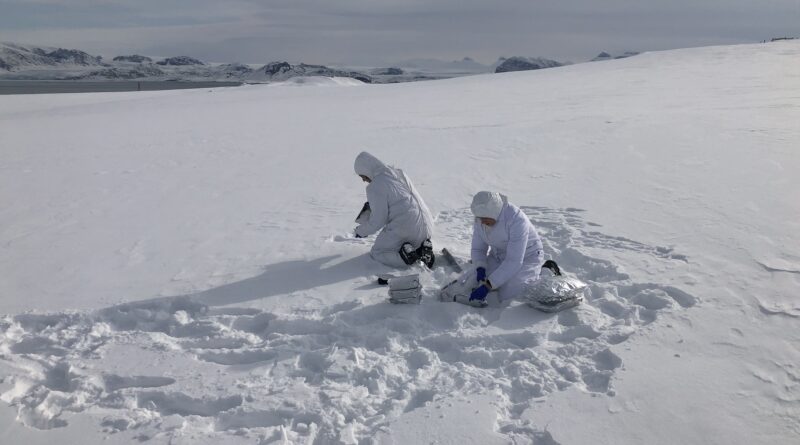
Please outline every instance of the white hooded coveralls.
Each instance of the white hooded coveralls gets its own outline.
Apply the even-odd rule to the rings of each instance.
[[[433,233],[433,220],[428,208],[408,177],[402,170],[388,166],[367,152],[361,152],[356,158],[354,166],[356,174],[368,177],[371,181],[366,188],[371,213],[368,221],[358,226],[355,231],[358,236],[366,237],[383,229],[377,237],[370,253],[373,259],[393,267],[407,267],[398,253],[403,243],[410,242],[416,249],[427,239],[431,238]]]
[[[471,259],[475,267],[485,267],[487,271],[487,278],[491,283],[493,290],[497,290],[501,300],[515,298],[529,285],[538,280],[544,259],[542,242],[529,218],[516,206],[508,202],[506,197],[498,193],[479,192],[473,201],[472,210],[476,217],[473,229]],[[482,224],[478,217],[494,218],[497,222],[491,227]]]

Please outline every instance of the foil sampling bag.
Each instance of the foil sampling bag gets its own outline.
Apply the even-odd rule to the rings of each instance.
[[[587,284],[575,278],[562,275],[560,276],[544,276],[527,288],[524,294],[524,298],[527,304],[532,307],[545,312],[556,312],[579,305],[584,299],[584,293],[588,288]]]
[[[421,302],[422,290],[420,283],[418,274],[389,278],[389,301],[398,304],[418,304]]]

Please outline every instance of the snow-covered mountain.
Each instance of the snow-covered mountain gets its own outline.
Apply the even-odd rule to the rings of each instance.
[[[205,63],[197,59],[187,56],[176,56],[174,57],[170,57],[156,62],[156,64],[166,66],[204,66]]]
[[[536,70],[540,69],[557,67],[564,65],[561,63],[553,60],[537,57],[524,57],[516,56],[499,60],[494,72],[499,73],[518,71]]]
[[[346,71],[334,69],[320,65],[297,64],[296,66],[282,60],[282,62],[273,62],[255,70],[254,72],[249,74],[247,78],[253,80],[283,81],[295,77],[306,77],[310,76],[331,77],[348,77],[356,79],[366,83],[372,83],[372,78],[368,75],[353,71]]]
[[[646,53],[609,63],[585,63],[549,69],[370,87],[351,79],[299,78],[279,83],[228,88],[112,93],[0,96],[0,444],[430,444],[795,444],[800,430],[800,204],[796,195],[800,185],[800,40]],[[468,258],[472,231],[471,196],[482,189],[503,192],[529,216],[542,238],[546,257],[556,259],[565,273],[588,282],[587,302],[558,314],[541,314],[518,300],[481,309],[437,300],[437,290],[455,277],[446,266],[395,272],[368,257],[373,240],[353,238],[354,219],[365,199],[365,185],[353,171],[353,158],[363,149],[405,170],[435,216],[434,246]],[[375,277],[385,272],[418,273],[425,295],[420,305],[392,305]]]
[[[281,81],[300,76],[349,77],[368,83],[372,81],[371,76],[359,72],[335,69],[319,65],[300,64],[294,65],[285,62],[271,62],[259,68],[239,63],[225,64],[208,64],[198,59],[187,56],[176,56],[157,60],[141,55],[128,55],[115,57],[109,62],[103,62],[101,57],[95,57],[81,51],[64,49],[31,47],[8,43],[0,44],[0,68],[6,71],[0,73],[0,79],[111,80],[123,79],[158,80],[216,80],[261,81]]]
[[[639,54],[639,52],[627,51],[621,54],[617,55],[613,55],[604,51],[593,58],[591,61],[602,61],[607,60],[620,59],[634,56]]]
[[[410,62],[406,70],[399,68],[377,70],[370,68],[361,70],[300,63],[295,65],[284,61],[271,62],[261,66],[237,63],[229,64],[210,64],[188,56],[179,56],[156,59],[136,54],[117,56],[110,61],[103,62],[101,57],[92,56],[81,51],[52,48],[42,48],[5,43],[0,45],[0,79],[51,80],[216,80],[251,82],[282,81],[297,77],[348,77],[367,83],[391,83],[446,78],[462,75],[487,72],[487,68],[468,58],[459,61],[445,62],[428,59],[420,59]]]
[[[115,56],[112,61],[119,62],[142,63],[148,63],[153,62],[153,59],[149,57],[140,55],[129,55],[125,56]]]
[[[2,42],[0,46],[0,69],[7,71],[17,71],[30,68],[64,68],[87,67],[103,66],[102,58],[90,55],[82,51],[70,49],[43,47],[34,47]]]
[[[489,72],[489,67],[479,63],[469,57],[465,57],[460,60],[449,61],[427,58],[419,58],[406,60],[396,64],[398,67],[425,73],[472,73],[472,74]]]
[[[137,66],[119,66],[107,67],[77,74],[65,74],[59,77],[66,80],[115,80],[120,79],[131,80],[147,78],[152,79],[159,79],[168,77],[166,72],[151,64],[144,64]]]
[[[284,61],[272,62],[259,67],[237,63],[233,64],[208,64],[198,59],[187,56],[176,56],[155,60],[150,57],[139,55],[122,55],[105,62],[100,58],[75,49],[43,48],[3,42],[0,46],[0,79],[77,80],[197,80],[256,81],[281,81],[300,76],[349,77],[368,83],[392,83],[447,78],[472,74],[529,70],[556,67],[564,64],[549,59],[521,57],[501,58],[491,66],[483,65],[468,57],[455,61],[444,61],[433,59],[413,59],[402,62],[388,69],[363,69],[333,68],[320,65],[292,64]],[[604,52],[592,60],[600,60],[628,57],[637,53],[628,52],[616,57]]]

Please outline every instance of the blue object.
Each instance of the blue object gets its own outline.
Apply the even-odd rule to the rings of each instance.
[[[472,292],[469,299],[470,301],[477,300],[481,300],[481,301],[485,300],[486,296],[488,295],[489,291],[488,287],[486,285],[482,285],[480,286],[474,290]]]
[[[478,267],[476,271],[477,273],[477,281],[480,282],[484,281],[486,278],[486,269],[483,267]]]

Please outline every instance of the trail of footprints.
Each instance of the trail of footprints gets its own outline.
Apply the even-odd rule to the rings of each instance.
[[[546,241],[546,249],[567,269],[591,284],[587,304],[555,315],[541,314],[523,305],[480,310],[427,298],[421,306],[385,304],[382,290],[375,290],[382,300],[370,305],[351,300],[316,312],[303,311],[280,316],[249,308],[208,308],[185,296],[125,304],[88,313],[24,314],[0,318],[0,359],[14,371],[2,382],[0,399],[17,408],[19,421],[30,427],[44,429],[67,426],[71,415],[90,415],[98,418],[98,427],[109,433],[128,434],[139,440],[170,440],[190,424],[212,438],[233,438],[310,443],[374,443],[395,417],[428,404],[473,393],[493,393],[500,400],[496,431],[519,443],[558,443],[544,430],[521,420],[526,409],[537,399],[575,385],[589,392],[614,396],[613,375],[624,364],[612,349],[663,312],[692,307],[698,299],[675,287],[633,281],[609,262],[583,254],[585,246],[625,250],[647,256],[650,261],[687,261],[684,257],[664,248],[601,234],[581,218],[579,209],[526,208]],[[166,363],[181,363],[158,375],[120,375],[108,358],[126,347]],[[442,245],[463,245],[470,230],[468,209],[439,215],[437,223]]]

